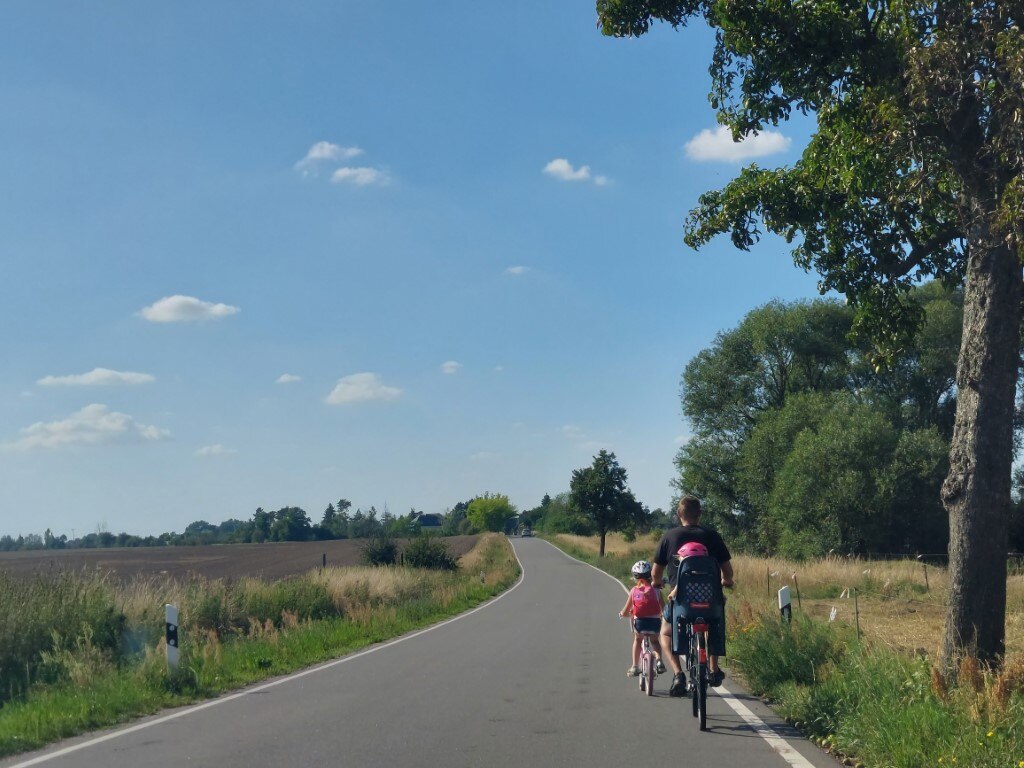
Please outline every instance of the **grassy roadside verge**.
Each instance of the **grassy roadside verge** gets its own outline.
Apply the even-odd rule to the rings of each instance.
[[[457,573],[404,568],[331,568],[275,585],[253,582],[241,586],[219,583],[179,586],[136,583],[117,595],[105,594],[114,587],[100,583],[59,584],[45,593],[56,600],[32,610],[45,615],[48,627],[72,626],[74,630],[54,635],[20,691],[13,676],[3,680],[11,687],[0,709],[0,757],[17,753],[96,728],[113,725],[166,708],[210,698],[239,687],[325,661],[426,626],[480,604],[511,586],[519,576],[518,565],[504,536],[489,535],[461,560]],[[178,589],[183,608],[180,670],[172,676],[166,672],[155,606],[161,607],[169,589]],[[105,629],[118,629],[123,637],[134,638],[133,648],[115,653],[101,641]]]
[[[931,591],[923,595],[919,565],[822,562],[795,564],[748,557],[736,557],[737,587],[728,602],[729,664],[753,693],[766,698],[785,719],[847,764],[877,768],[920,768],[924,766],[969,766],[973,768],[1024,768],[1024,657],[1013,656],[999,675],[985,672],[969,659],[954,676],[945,677],[934,668],[924,647],[938,633],[934,618],[914,626],[914,636],[901,630],[905,611],[914,610],[918,622],[925,621],[927,600],[942,600],[943,572],[932,572]],[[568,553],[623,579],[634,560],[650,558],[656,541],[610,539],[606,558],[597,558],[596,540],[560,535],[548,539]],[[769,596],[798,566],[803,584],[805,609],[797,612],[791,625],[781,622]],[[862,639],[851,624],[827,621],[830,605],[848,611],[849,598],[841,597],[844,584],[861,590]],[[1011,585],[1011,609],[1020,603],[1019,583]],[[1011,634],[1013,648],[1020,640]]]

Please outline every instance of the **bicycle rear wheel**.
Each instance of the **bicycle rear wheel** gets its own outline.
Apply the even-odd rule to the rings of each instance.
[[[653,659],[653,654],[649,650],[644,657],[644,678],[646,682],[646,692],[648,696],[653,696],[653,682],[655,677],[655,673]]]
[[[699,713],[699,706],[696,682],[698,680],[699,658],[699,653],[697,645],[696,637],[691,634],[687,659],[687,670],[692,703],[692,716],[697,717]]]
[[[708,669],[706,663],[700,663],[699,668],[698,677],[694,685],[695,690],[694,693],[695,707],[698,711],[699,721],[699,727],[701,731],[707,731],[707,699],[708,677]]]

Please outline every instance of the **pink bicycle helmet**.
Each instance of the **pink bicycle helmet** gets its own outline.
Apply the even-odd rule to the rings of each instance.
[[[698,542],[687,542],[681,546],[677,553],[680,558],[681,559],[693,556],[707,556],[709,553],[706,546]]]

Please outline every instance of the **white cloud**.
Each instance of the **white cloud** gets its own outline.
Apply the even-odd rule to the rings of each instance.
[[[104,404],[89,404],[66,419],[47,423],[38,422],[20,431],[20,436],[16,441],[4,444],[7,449],[25,451],[37,448],[56,448],[68,445],[90,445],[109,442],[138,440],[153,441],[169,437],[169,431],[150,425],[141,424],[129,415],[112,411]]]
[[[541,172],[563,181],[591,181],[598,186],[606,186],[610,180],[604,175],[592,176],[589,165],[583,165],[575,169],[566,158],[558,158],[549,162]]]
[[[441,369],[444,374],[453,375],[463,368],[462,364],[453,360],[449,360],[441,365]]]
[[[317,168],[321,163],[343,161],[356,157],[363,154],[363,150],[358,147],[345,147],[326,141],[320,141],[311,146],[304,158],[295,164],[295,168],[305,175],[316,174]]]
[[[568,439],[573,440],[583,440],[586,436],[584,430],[578,426],[572,425],[564,425],[560,430],[563,435]]]
[[[494,367],[494,371],[499,373],[504,371],[505,367],[502,365],[497,365]]]
[[[574,169],[567,159],[562,158],[558,158],[549,162],[543,170],[544,173],[564,181],[582,181],[590,179],[591,175],[590,169],[588,165],[583,165],[578,169]]]
[[[276,379],[275,383],[280,384],[285,384],[297,382],[301,381],[302,377],[288,373],[284,373]]]
[[[41,386],[101,386],[136,385],[155,381],[155,377],[149,374],[134,372],[122,372],[104,368],[96,368],[91,371],[83,374],[60,376],[47,376],[40,379],[35,383]]]
[[[336,405],[377,400],[389,401],[398,397],[403,393],[400,388],[384,385],[376,373],[365,372],[350,375],[339,379],[335,387],[325,400],[329,404]]]
[[[784,152],[790,147],[791,139],[776,131],[766,130],[760,133],[750,135],[738,142],[734,141],[730,129],[724,126],[720,126],[714,130],[706,129],[701,131],[685,145],[686,154],[692,159],[699,161],[741,162],[746,160]]]
[[[506,268],[504,272],[506,275],[517,276],[521,276],[526,272],[528,268],[524,266],[511,266]]]
[[[189,322],[196,322],[222,318],[236,314],[242,311],[237,307],[225,304],[202,301],[194,297],[178,295],[163,298],[151,305],[142,309],[140,313],[146,320],[156,323]]]
[[[480,451],[469,456],[470,461],[478,462],[494,460],[499,457],[499,454],[489,451]]]
[[[368,167],[342,167],[334,171],[331,176],[331,181],[336,184],[347,183],[358,186],[379,185],[386,185],[390,179],[386,173],[376,168]]]
[[[212,445],[204,446],[196,451],[196,456],[203,457],[231,455],[239,453],[236,449],[228,448],[218,443]]]

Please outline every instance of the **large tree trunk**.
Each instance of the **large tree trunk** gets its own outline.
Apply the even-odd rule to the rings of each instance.
[[[987,227],[979,228],[985,231],[972,233],[965,285],[963,332],[957,372],[958,401],[950,457],[950,469],[942,489],[942,499],[950,517],[950,589],[941,659],[948,670],[955,667],[965,655],[974,656],[990,666],[1000,664],[1005,648],[1006,569],[1013,445],[1013,417],[1019,361],[1022,288],[1022,269],[1014,250],[1002,241],[993,242]]]

